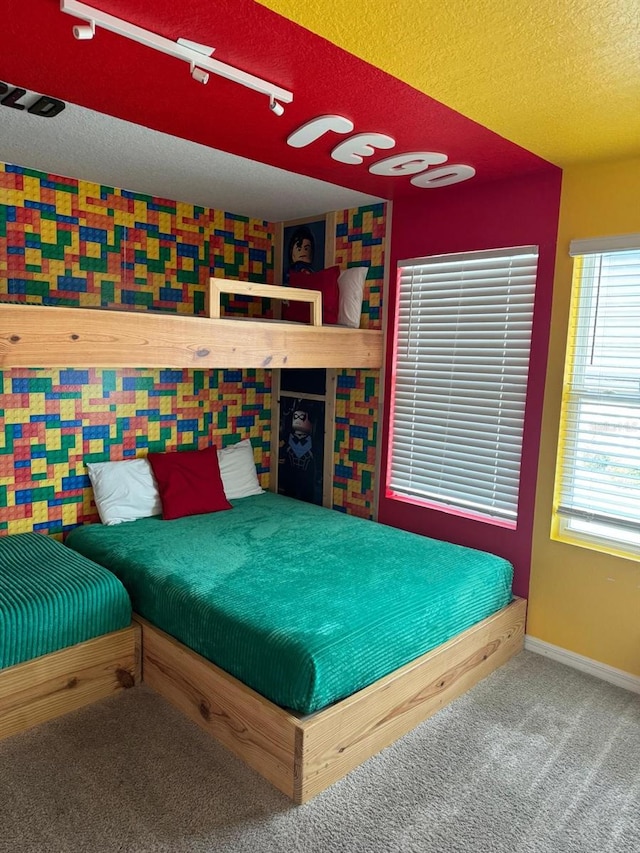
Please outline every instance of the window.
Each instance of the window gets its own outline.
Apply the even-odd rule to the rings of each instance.
[[[511,527],[516,526],[522,442],[538,250],[529,246],[416,259],[399,262],[399,294],[391,423],[392,430],[387,496],[480,518]]]
[[[575,257],[570,326],[568,338],[557,467],[552,536],[602,550],[640,555],[640,235],[627,235],[622,237],[571,242],[571,254]]]

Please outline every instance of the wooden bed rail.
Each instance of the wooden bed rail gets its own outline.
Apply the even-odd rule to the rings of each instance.
[[[210,278],[205,303],[205,312],[208,317],[220,320],[221,298],[222,293],[255,297],[304,302],[309,303],[311,307],[311,326],[322,326],[322,295],[320,291],[265,284]]]
[[[143,634],[143,676],[146,683],[295,802],[304,803],[422,722],[499,667],[523,648],[526,600],[516,598],[507,606],[439,646],[347,698],[307,716],[281,708],[137,615]]]
[[[383,335],[381,331],[268,320],[214,318],[149,311],[108,310],[12,303],[0,303],[0,369],[27,367],[128,368],[290,368],[313,367],[336,368],[381,368],[383,360]],[[216,279],[209,295],[209,310],[216,311],[214,292],[226,292],[281,298],[292,296],[293,289]],[[321,314],[321,293],[295,288],[295,298],[310,302],[316,323]]]
[[[135,621],[131,626],[83,642],[0,671],[0,740],[109,696],[120,690],[133,687],[141,681],[141,628]]]

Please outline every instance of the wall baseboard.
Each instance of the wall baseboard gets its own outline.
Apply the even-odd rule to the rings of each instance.
[[[551,644],[529,635],[525,635],[524,648],[530,651],[550,658],[556,661],[623,688],[632,692],[640,694],[640,677],[597,661],[560,647]]]

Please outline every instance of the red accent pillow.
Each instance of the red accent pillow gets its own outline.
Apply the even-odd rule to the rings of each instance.
[[[338,281],[340,269],[337,265],[314,273],[302,271],[289,271],[289,284],[293,287],[315,290],[319,290],[322,294],[322,324],[337,324],[339,309],[339,292]],[[288,306],[283,306],[283,319],[310,323],[310,305],[304,302],[290,301]]]
[[[147,457],[157,482],[162,505],[162,515],[165,520],[180,518],[184,516],[215,512],[232,508],[225,495],[220,472],[216,446],[212,446],[201,450],[172,452],[166,453],[149,453]]]

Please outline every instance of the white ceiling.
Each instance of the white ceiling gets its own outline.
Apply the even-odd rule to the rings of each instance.
[[[45,118],[10,108],[0,108],[0,161],[68,177],[76,178],[147,194],[274,222],[285,221],[382,201],[377,197],[283,170],[163,133],[68,103],[66,109],[53,118]]]

